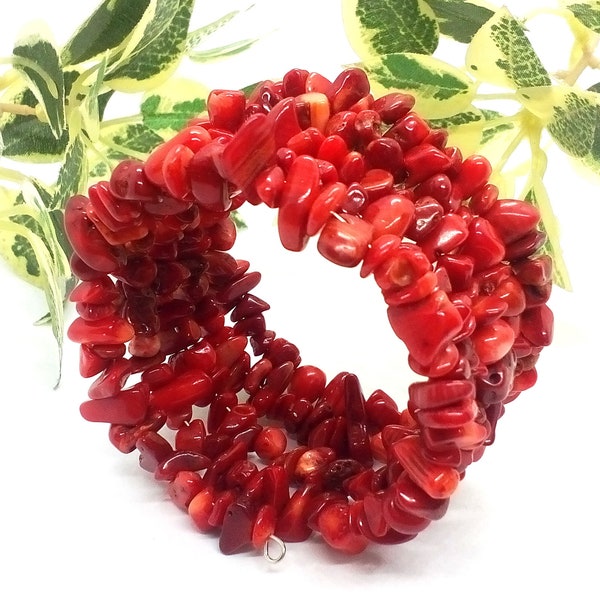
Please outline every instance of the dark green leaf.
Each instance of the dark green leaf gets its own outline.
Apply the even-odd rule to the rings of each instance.
[[[588,91],[598,93],[600,94],[600,82],[593,85],[588,88]]]
[[[145,98],[140,106],[144,124],[150,129],[156,132],[176,132],[184,128],[190,119],[199,115],[207,108],[205,98],[208,92],[204,87],[192,82],[175,79],[165,86]]]
[[[150,88],[157,84],[155,80],[158,76],[166,74],[178,63],[185,49],[188,30],[194,0],[163,0],[157,1],[153,17],[146,27],[140,41],[129,55],[107,74],[106,80],[115,89],[127,91],[139,91]]]
[[[509,13],[506,8],[501,8],[479,30],[473,38],[467,50],[466,63],[468,67],[478,79],[487,83],[514,88],[520,88],[551,85],[551,80],[547,72],[526,35],[523,25]]]
[[[469,43],[475,34],[479,29],[489,18],[493,16],[494,12],[486,7],[480,6],[464,0],[426,0],[428,4],[435,14],[441,33],[452,38],[457,41],[463,43]]]
[[[374,81],[387,89],[399,89],[413,94],[417,99],[417,108],[428,118],[435,118],[454,114],[463,110],[472,101],[475,91],[472,80],[463,72],[440,60],[429,56],[405,53],[382,56],[378,59],[364,63],[364,67]]]
[[[72,254],[72,248],[66,234],[64,224],[64,214],[63,210],[55,209],[48,212],[55,231],[56,238],[65,256],[69,258]]]
[[[359,56],[364,60],[373,59],[379,56],[406,52],[422,54],[432,54],[437,47],[439,39],[439,28],[433,12],[423,0],[344,0],[343,5],[344,24],[349,41]]]
[[[61,160],[68,143],[68,135],[65,130],[60,138],[56,139],[49,125],[41,122],[34,116],[29,116],[6,114],[0,121],[0,130],[3,136],[4,146],[3,155],[12,159],[32,163],[53,162]],[[13,97],[12,102],[32,107],[36,105],[37,101],[31,90],[26,90]]]
[[[568,154],[580,160],[590,168],[600,174],[600,99],[596,93],[579,91],[574,89],[564,90],[560,103],[557,93],[554,97],[553,115],[547,125],[548,130],[557,144]]]
[[[106,51],[117,47],[131,34],[150,5],[150,0],[104,0],[91,16],[84,22],[63,49],[62,56],[64,65],[75,65],[88,60]]]
[[[197,62],[207,62],[232,56],[240,53],[248,49],[261,39],[257,37],[255,38],[244,39],[226,45],[215,48],[203,50],[191,50],[187,52],[189,58]]]
[[[242,12],[242,10],[234,10],[224,15],[216,20],[190,32],[187,37],[186,47],[190,51],[203,42],[214,33],[222,28]],[[246,11],[255,6],[251,4],[248,8],[244,9]]]
[[[87,176],[87,162],[85,152],[85,147],[81,137],[76,137],[69,145],[66,151],[65,160],[60,169],[52,204],[52,208],[64,208],[67,199],[83,190]]]
[[[165,140],[142,123],[138,123],[109,129],[105,134],[103,131],[103,137],[107,145],[127,157],[129,151],[139,154],[147,154],[152,151],[155,147]]]
[[[546,188],[541,180],[534,184],[525,194],[525,199],[535,206],[540,210],[542,217],[539,228],[546,233],[547,238],[541,251],[547,254],[553,259],[553,283],[566,290],[571,290],[571,282],[560,244],[559,229],[557,219],[552,211]]]
[[[571,11],[578,21],[588,28],[596,33],[600,33],[600,0],[590,0],[586,2],[576,2],[568,3],[567,8]]]
[[[60,138],[65,126],[65,90],[63,72],[57,52],[49,40],[42,37],[38,31],[18,41],[13,50],[13,54],[16,58],[15,67],[24,73],[30,84],[30,88],[36,98],[43,108],[47,116],[50,128],[56,139]],[[28,62],[20,63],[19,57],[36,64],[43,73],[33,68]]]

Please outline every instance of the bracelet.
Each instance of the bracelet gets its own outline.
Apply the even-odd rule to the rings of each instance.
[[[286,542],[303,541],[316,532],[334,549],[357,554],[370,543],[405,543],[442,515],[466,470],[494,440],[496,424],[507,404],[535,383],[539,352],[552,341],[553,315],[547,305],[552,286],[550,258],[542,251],[545,240],[537,208],[523,201],[498,198],[498,189],[489,182],[491,167],[482,155],[463,158],[459,149],[447,145],[447,131],[431,128],[413,109],[414,97],[395,91],[375,100],[365,72],[351,67],[331,82],[321,75],[294,68],[279,82],[265,81],[246,97],[240,90],[214,90],[207,99],[207,112],[153,151],[146,161],[122,160],[109,177],[68,201],[64,223],[73,251],[70,267],[80,281],[70,295],[79,316],[69,326],[68,337],[80,345],[80,375],[95,378],[80,409],[85,420],[110,424],[109,441],[124,454],[138,450],[140,466],[166,484],[170,497],[202,531],[220,531],[219,548],[225,554],[261,548],[270,561],[282,558]],[[283,247],[300,252],[314,235],[323,258],[373,278],[381,290],[393,332],[407,346],[410,367],[420,378],[409,386],[407,407],[402,409],[381,389],[365,398],[357,375],[343,371],[329,380],[321,368],[302,364],[298,347],[267,328],[264,314],[270,306],[252,292],[262,277],[245,261],[231,257],[237,231],[231,214],[245,202],[278,209],[277,230]]]

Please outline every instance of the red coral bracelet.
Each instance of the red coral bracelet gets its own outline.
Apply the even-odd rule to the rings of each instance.
[[[374,100],[365,73],[355,68],[344,71],[332,83],[317,73],[294,69],[278,83],[264,82],[247,97],[240,91],[215,90],[208,96],[208,112],[154,151],[146,161],[122,161],[109,178],[69,201],[64,219],[73,250],[72,271],[81,280],[71,295],[79,315],[67,330],[70,340],[81,344],[79,371],[83,377],[96,377],[80,410],[86,420],[110,423],[109,438],[125,454],[137,449],[141,467],[166,483],[174,504],[187,511],[200,531],[220,530],[219,545],[224,554],[267,547],[270,540],[302,541],[317,531],[329,545],[346,553],[359,553],[371,542],[394,545],[412,539],[432,521],[442,517],[466,469],[494,439],[496,423],[507,404],[536,382],[536,363],[541,349],[552,341],[553,316],[546,304],[551,291],[551,259],[541,251],[545,239],[536,207],[519,200],[499,199],[488,161],[480,156],[462,157],[459,149],[447,146],[447,132],[433,128],[413,111],[414,98],[398,92]],[[290,251],[302,251],[310,237],[318,235],[318,252],[337,265],[359,268],[361,278],[372,276],[383,294],[391,327],[409,350],[409,367],[422,378],[409,386],[409,404],[402,411],[382,389],[365,399],[357,375],[343,371],[328,381],[320,368],[302,364],[297,347],[268,329],[263,315],[270,305],[252,293],[261,275],[230,255],[237,233],[230,213],[246,202],[277,208],[280,243]]]

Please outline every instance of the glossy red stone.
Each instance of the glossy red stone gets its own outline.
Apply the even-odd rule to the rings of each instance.
[[[64,222],[69,241],[74,250],[82,261],[91,268],[102,273],[109,273],[118,270],[122,263],[118,253],[105,239],[86,213],[89,200],[83,196],[74,196],[66,203]]]
[[[526,339],[534,346],[547,346],[551,344],[553,337],[554,317],[550,308],[545,305],[541,305],[526,309],[523,313],[521,320],[521,332]]]
[[[509,244],[524,236],[536,227],[540,219],[540,214],[538,209],[533,205],[523,201],[517,200],[497,200],[486,213],[485,217],[493,226],[495,230],[505,244]]]
[[[460,480],[459,473],[455,469],[436,464],[425,457],[422,452],[418,438],[414,436],[408,436],[392,444],[391,450],[392,456],[402,465],[413,482],[417,484],[426,494],[435,499],[441,499],[448,498],[456,489]]]
[[[263,428],[255,440],[253,448],[259,458],[265,461],[271,461],[280,456],[285,452],[287,445],[287,438],[285,434],[282,430],[275,427],[268,426]]]
[[[434,358],[460,330],[463,323],[459,313],[444,292],[439,291],[416,303],[392,306],[388,308],[388,317],[395,334],[405,343],[411,355],[420,363],[426,365],[432,362]]]
[[[347,193],[348,187],[343,182],[337,182],[324,187],[316,197],[310,206],[306,226],[306,235],[311,236],[316,235],[323,227],[333,213],[337,212],[347,200]]]
[[[408,195],[399,193],[384,196],[370,203],[366,208],[363,214],[365,220],[369,222],[373,226],[373,230],[372,234],[374,239],[384,235],[394,235],[402,238],[405,232],[413,219],[415,211],[414,204]]]
[[[148,408],[148,388],[142,384],[120,392],[114,396],[110,397],[89,400],[81,404],[80,408],[80,412],[83,418],[89,421],[126,425],[135,425],[142,422],[146,415]]]
[[[196,471],[179,471],[173,480],[169,482],[168,489],[169,496],[176,506],[187,511],[189,505],[191,501],[205,486],[201,476]]]
[[[166,410],[175,410],[201,401],[211,393],[213,388],[211,379],[202,371],[188,371],[174,378],[159,388],[153,389],[150,395],[150,403],[153,407]]]
[[[318,166],[316,160],[308,156],[299,156],[294,162],[289,172],[282,192],[278,218],[278,230],[281,243],[286,249],[296,251],[302,250],[306,245],[308,238],[306,230],[309,212],[313,201],[318,195],[320,191]]]
[[[452,179],[453,191],[453,195],[461,200],[468,199],[481,189],[487,182],[492,172],[492,168],[489,162],[485,157],[478,155],[472,155],[464,160],[460,166],[459,173]]]
[[[320,254],[335,264],[346,267],[353,267],[359,265],[366,253],[373,235],[373,227],[361,218],[353,215],[330,216],[320,234],[317,247]]]
[[[337,503],[333,503],[325,506],[319,514],[317,523],[318,531],[326,542],[333,548],[348,554],[356,554],[362,552],[368,544],[367,538],[351,528],[350,510],[348,504]]]

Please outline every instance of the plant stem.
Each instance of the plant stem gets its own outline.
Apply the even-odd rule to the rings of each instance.
[[[36,109],[33,107],[12,103],[8,103],[0,102],[0,114],[4,112],[10,113],[18,115],[29,116],[36,116],[37,114]]]
[[[142,119],[142,115],[140,112],[139,114],[123,117],[116,118],[102,121],[100,125],[101,129],[107,128],[112,126],[126,124],[130,124],[140,122]]]
[[[497,93],[476,93],[474,100],[488,101],[507,100],[512,100],[518,103],[518,99],[515,92],[501,92]]]
[[[521,126],[518,131],[505,150],[500,158],[498,162],[494,167],[494,172],[501,172],[513,154],[519,146],[523,140],[525,136],[525,132],[523,127]]]

